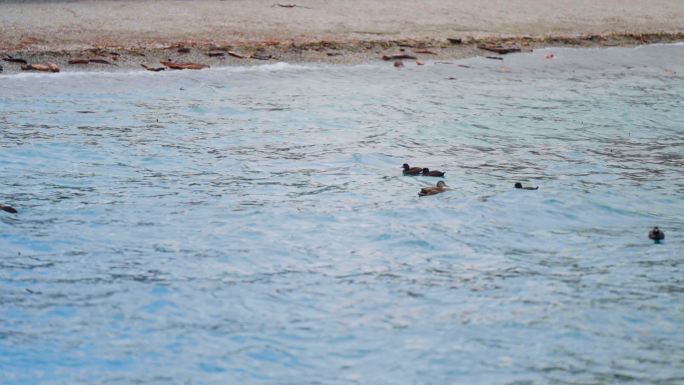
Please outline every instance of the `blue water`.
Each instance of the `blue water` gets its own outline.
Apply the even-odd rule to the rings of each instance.
[[[507,56],[503,62],[478,58],[397,69],[386,63],[351,66],[277,64],[167,73],[127,72],[4,75],[0,80],[0,201],[19,208],[19,216],[0,212],[0,384],[525,384],[684,383],[684,44],[596,50],[554,49]],[[418,198],[419,188],[435,184],[436,178],[401,176],[403,162],[447,171],[445,181],[453,189],[437,196]],[[656,225],[665,230],[666,241],[657,245],[647,239],[647,230]],[[512,189],[515,181],[541,186],[537,192]]]

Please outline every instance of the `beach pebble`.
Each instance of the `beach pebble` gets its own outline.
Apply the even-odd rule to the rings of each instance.
[[[404,67],[404,65],[402,61],[398,60],[396,61],[395,61],[393,65],[395,66],[393,67],[399,68]]]
[[[545,59],[552,59],[556,56],[552,53],[550,52],[545,54]]]

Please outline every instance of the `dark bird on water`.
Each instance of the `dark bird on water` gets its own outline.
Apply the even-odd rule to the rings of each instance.
[[[430,171],[428,168],[423,168],[422,171],[422,175],[426,176],[435,177],[443,177],[445,173],[437,170]]]
[[[442,181],[437,182],[437,183],[435,187],[428,187],[422,188],[418,194],[418,195],[422,197],[423,196],[435,195],[443,192],[448,190],[448,186]]]
[[[650,230],[650,231],[648,235],[649,239],[656,241],[659,241],[664,240],[665,236],[664,232],[661,230],[657,226]]]
[[[19,212],[14,208],[13,207],[1,204],[0,205],[0,210],[6,211],[6,212],[15,214]]]
[[[521,183],[520,182],[516,182],[514,186],[517,189],[533,190],[537,190],[539,188],[538,186],[534,187],[528,187],[530,186],[523,187]]]
[[[406,163],[404,163],[402,167],[403,169],[403,175],[410,175],[414,176],[415,175],[419,175],[423,170],[422,168],[418,167],[411,167]]]

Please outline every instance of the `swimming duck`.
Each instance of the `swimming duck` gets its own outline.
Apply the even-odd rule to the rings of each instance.
[[[665,237],[665,235],[663,231],[658,228],[657,226],[650,230],[648,237],[652,240],[657,241],[663,240]]]
[[[411,176],[419,175],[422,171],[423,169],[419,167],[411,167],[406,163],[404,163],[402,167],[403,169],[403,175],[413,175]]]
[[[438,181],[435,187],[428,187],[422,188],[418,195],[422,197],[422,196],[435,195],[443,192],[447,190],[448,190],[448,186],[442,181]]]
[[[538,186],[534,187],[523,187],[521,183],[520,182],[516,182],[514,186],[517,189],[533,190],[537,190],[539,188]]]
[[[422,174],[423,176],[438,177],[443,177],[445,173],[446,172],[443,172],[435,170],[431,171],[427,168],[423,168],[422,170]]]
[[[13,207],[1,204],[0,205],[0,210],[7,211],[5,212],[16,214],[17,212],[18,211],[14,208]]]

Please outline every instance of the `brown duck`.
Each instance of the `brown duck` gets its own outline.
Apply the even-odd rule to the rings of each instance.
[[[419,167],[411,167],[406,163],[404,163],[402,167],[403,169],[403,175],[410,175],[414,176],[416,175],[420,175],[423,169]]]
[[[14,208],[13,207],[1,204],[0,205],[0,210],[15,214],[17,213],[17,210]]]
[[[435,195],[443,192],[448,190],[448,186],[442,181],[437,182],[437,183],[435,187],[428,187],[422,188],[418,194],[418,195],[422,197],[422,196]]]
[[[445,172],[443,172],[436,170],[431,171],[427,168],[423,168],[422,170],[422,174],[423,176],[438,177],[443,177],[445,174]]]

